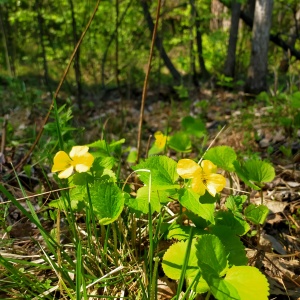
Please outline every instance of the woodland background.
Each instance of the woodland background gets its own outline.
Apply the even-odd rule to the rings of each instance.
[[[154,57],[152,64],[150,89],[169,85],[181,97],[184,93],[182,87],[189,89],[205,85],[209,87],[221,86],[245,92],[249,94],[257,94],[270,88],[274,93],[288,89],[287,77],[295,76],[296,88],[299,88],[299,58],[300,3],[296,0],[283,1],[279,0],[247,0],[233,1],[203,0],[197,1],[163,0],[159,18],[159,26]],[[96,1],[86,1],[66,0],[54,1],[48,0],[20,1],[0,0],[0,66],[2,89],[9,87],[17,91],[34,86],[52,95],[74,48],[78,41],[94,9]],[[141,88],[147,63],[157,4],[156,1],[132,0],[100,1],[99,8],[89,29],[75,56],[73,68],[65,81],[64,88],[69,95],[73,94],[79,107],[88,102],[90,97],[103,98],[107,91],[115,89],[125,98],[130,99],[136,90]]]

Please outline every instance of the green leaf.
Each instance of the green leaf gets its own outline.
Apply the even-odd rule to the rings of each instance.
[[[239,300],[243,300],[245,299],[240,298],[238,292],[235,287],[230,284],[230,283],[221,278],[215,274],[211,273],[212,274],[205,274],[204,278],[207,282],[214,297],[219,300],[226,300],[230,299]],[[251,288],[253,287],[248,287]]]
[[[192,147],[191,141],[189,136],[186,133],[182,132],[177,132],[172,136],[171,136],[169,141],[168,144],[169,147],[178,152],[184,152],[182,153],[190,152]]]
[[[184,262],[185,255],[187,248],[188,241],[181,241],[171,245],[164,255],[163,257],[162,266],[164,273],[170,278],[176,280],[180,279],[182,267]],[[196,250],[195,245],[196,241],[194,239],[192,242],[190,254],[188,263],[185,276],[186,278],[190,278],[195,277],[199,270],[197,263]]]
[[[290,96],[291,100],[291,107],[295,109],[300,109],[300,92],[298,91],[294,93]]]
[[[93,165],[93,170],[99,170],[101,168],[110,169],[114,166],[115,162],[116,161],[114,157],[108,156],[104,157],[97,157],[94,162]]]
[[[173,184],[179,177],[176,170],[177,166],[177,162],[172,159],[165,156],[153,156],[138,164],[132,167],[133,170],[139,170],[143,169],[152,171],[151,172],[152,183],[151,181],[152,188],[154,187],[158,189],[167,189],[176,188]],[[142,172],[138,172],[141,180],[145,185],[149,185],[150,172],[140,171]]]
[[[123,195],[121,191],[115,184],[111,183],[104,183],[100,184],[94,185],[90,187],[90,192],[91,200],[94,210],[94,212],[98,219],[101,225],[105,225],[109,224],[113,222],[118,218],[122,211],[124,206],[124,199]]]
[[[267,300],[269,295],[269,286],[268,282],[266,278],[257,268],[249,266],[234,266],[230,269],[229,269],[224,280],[228,284],[235,288],[239,295],[238,299],[245,300]]]
[[[136,148],[132,148],[129,153],[127,158],[127,162],[130,163],[135,163],[137,159],[137,152]]]
[[[190,226],[186,226],[178,224],[174,222],[174,223],[171,224],[168,229],[167,239],[174,239],[181,240],[185,240],[189,238],[190,228]],[[193,234],[196,235],[200,235],[206,233],[206,231],[202,229],[197,228],[193,228]]]
[[[249,178],[250,176],[248,171],[243,167],[242,167],[238,161],[234,161],[236,162],[233,162],[234,168],[235,166],[235,171],[239,178],[243,180],[245,184],[246,184],[250,187],[255,190],[260,190],[261,188],[257,186],[251,182],[250,182]]]
[[[182,129],[188,134],[193,135],[196,137],[200,138],[206,134],[206,127],[204,122],[199,118],[194,118],[191,116],[187,116],[183,118],[181,122]]]
[[[259,205],[251,204],[246,208],[244,213],[246,218],[252,222],[257,225],[260,224],[264,224],[265,221],[268,215],[269,211],[268,207],[264,205]]]
[[[273,180],[275,176],[275,171],[273,166],[266,162],[258,160],[248,160],[244,165],[249,177],[247,178],[250,180],[254,180],[252,181],[262,183],[266,182],[269,182]]]
[[[216,225],[223,225],[228,227],[236,234],[241,236],[245,234],[250,230],[250,226],[246,221],[239,217],[235,215],[230,211],[218,211],[215,216],[215,219]]]
[[[248,261],[246,254],[245,247],[241,241],[239,237],[236,236],[236,235],[229,227],[220,225],[214,225],[210,227],[210,232],[218,237],[222,243],[225,247],[227,254],[226,256],[230,265],[247,265]]]
[[[208,193],[207,193],[199,199],[199,195],[192,190],[190,189],[181,189],[179,192],[179,201],[181,204],[183,206],[204,219],[209,221],[210,223],[214,224],[214,206],[215,198],[207,196]],[[213,202],[209,200],[213,199]]]
[[[152,214],[154,211],[159,212],[160,210],[160,199],[168,196],[168,194],[166,191],[162,191],[152,190],[150,196],[150,200],[149,197],[149,188],[148,186],[144,186],[137,191],[137,195],[135,200],[129,202],[131,203],[128,205],[135,210],[140,211],[145,214],[148,213],[149,209],[149,199],[150,201]]]
[[[226,201],[225,206],[228,210],[232,211],[232,213],[240,217],[242,217],[242,213],[241,213],[243,209],[243,205],[247,199],[247,196],[245,195],[231,195],[227,197]]]
[[[224,275],[228,267],[228,264],[226,254],[226,250],[224,246],[218,237],[214,235],[210,234],[206,234],[199,237],[196,245],[196,249],[197,249],[196,253],[198,260],[198,264],[202,271],[204,277],[206,271],[212,270],[220,276]]]
[[[204,158],[204,159],[209,160],[219,167],[225,170],[230,172],[235,170],[233,163],[236,159],[237,157],[235,152],[234,149],[228,146],[218,146],[210,149],[205,153]]]

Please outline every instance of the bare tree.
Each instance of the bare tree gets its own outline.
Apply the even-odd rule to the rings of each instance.
[[[155,45],[159,52],[161,57],[164,62],[166,67],[167,67],[175,81],[179,82],[181,80],[181,76],[180,74],[173,64],[166,52],[161,39],[157,34],[155,41]],[[144,16],[147,22],[147,23],[152,35],[154,29],[154,25],[153,20],[150,13],[147,2],[145,0],[141,0],[141,5],[143,9]]]
[[[191,8],[191,12],[195,17],[196,40],[196,41],[198,52],[198,60],[200,68],[201,75],[203,79],[205,79],[209,78],[209,73],[206,68],[204,59],[203,55],[202,38],[200,22],[200,17],[197,11],[194,0],[190,0]]]
[[[231,23],[229,40],[226,60],[224,68],[224,75],[230,77],[234,77],[235,70],[236,54],[236,49],[238,36],[239,22],[240,12],[241,8],[241,4],[238,0],[234,0],[232,1],[231,14]]]
[[[273,0],[256,0],[252,33],[252,47],[251,54],[250,65],[248,69],[248,75],[245,86],[245,92],[253,94],[257,94],[263,91],[267,90],[267,78],[268,56],[268,49],[272,12],[273,4]]]

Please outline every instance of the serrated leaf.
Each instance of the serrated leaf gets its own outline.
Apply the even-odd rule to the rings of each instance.
[[[237,157],[235,152],[234,149],[228,146],[218,146],[210,149],[205,153],[204,158],[205,159],[212,161],[214,164],[223,169],[230,172],[235,170],[233,163],[236,159]]]
[[[264,205],[259,205],[251,204],[245,209],[244,213],[246,218],[252,222],[257,225],[260,224],[264,224],[265,221],[268,215],[269,211],[268,207]]]
[[[181,189],[179,192],[179,201],[181,204],[183,206],[199,216],[213,224],[214,224],[214,202],[212,203],[209,202],[203,203],[200,202],[202,198],[206,199],[204,196],[199,199],[199,195],[192,190],[190,189]],[[213,197],[210,198],[214,199]]]
[[[245,247],[241,241],[239,237],[236,236],[236,235],[229,227],[220,225],[214,225],[210,227],[210,232],[215,235],[220,239],[222,243],[225,247],[227,254],[228,261],[230,265],[247,265],[248,261],[246,254]]]
[[[168,143],[168,146],[174,150],[180,152],[186,153],[191,151],[192,146],[190,137],[185,133],[183,132],[177,132],[172,136],[170,136],[170,139]]]
[[[248,171],[248,179],[253,181],[256,182],[262,183],[269,182],[273,180],[275,176],[275,172],[274,167],[270,164],[266,162],[258,160],[249,160],[244,164],[244,168]]]
[[[172,244],[163,256],[162,266],[164,273],[170,278],[176,280],[180,278],[187,248],[188,241],[182,241]],[[185,276],[186,278],[190,278],[195,277],[199,270],[197,263],[196,251],[195,244],[195,239],[192,242],[190,254],[188,263]]]
[[[169,189],[174,188],[173,183],[177,180],[179,176],[176,171],[177,163],[172,159],[165,156],[153,156],[140,163],[133,167],[132,166],[133,170],[145,169],[151,171],[151,177],[152,181],[151,183],[152,187],[159,189]],[[138,172],[141,180],[145,185],[149,185],[150,172]]]
[[[207,272],[207,270],[212,269],[217,275],[222,276],[226,271],[228,264],[226,254],[226,250],[220,239],[215,235],[210,234],[206,234],[199,237],[196,246],[197,252],[196,250],[196,255],[198,259],[198,264],[203,271],[203,276],[205,275],[204,268]]]
[[[250,230],[250,226],[246,221],[239,217],[234,215],[231,211],[218,211],[215,216],[215,219],[216,225],[221,225],[229,227],[234,233],[241,236],[245,234]]]
[[[249,266],[234,266],[230,269],[229,269],[224,280],[228,284],[235,288],[239,295],[238,299],[245,300],[267,300],[269,295],[269,286],[268,282],[266,278],[257,268]]]
[[[243,204],[244,204],[248,197],[245,195],[231,195],[227,197],[226,201],[225,206],[228,210],[232,211],[233,214],[242,218],[243,216],[241,212],[242,212],[243,208]]]
[[[98,170],[101,168],[110,169],[114,166],[115,162],[115,158],[110,156],[105,156],[107,157],[97,157],[94,162],[93,167],[93,169],[97,171]]]
[[[118,218],[122,211],[124,206],[124,198],[122,193],[116,185],[112,183],[103,183],[101,184],[93,185],[90,189],[90,195],[95,215],[99,220],[100,224],[105,225],[109,224],[113,222]]]

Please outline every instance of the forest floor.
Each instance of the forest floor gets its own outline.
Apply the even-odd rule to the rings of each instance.
[[[199,116],[204,120],[207,129],[208,139],[202,151],[214,140],[213,146],[224,145],[232,147],[245,160],[250,157],[262,158],[272,163],[276,171],[275,179],[263,187],[264,203],[270,211],[259,241],[253,237],[247,241],[247,254],[250,265],[255,265],[268,277],[272,298],[277,299],[300,299],[300,293],[300,172],[300,132],[280,125],[277,121],[278,113],[272,105],[254,100],[245,100],[243,95],[235,94],[222,90],[203,90],[191,95],[191,100],[172,99],[167,96],[172,92],[167,91],[161,92],[149,91],[145,109],[142,140],[142,157],[145,156],[149,137],[159,130],[165,133],[168,128],[175,132],[179,127],[181,119],[186,115]],[[75,104],[73,111],[74,115],[73,126],[85,129],[84,134],[74,132],[75,138],[85,143],[89,143],[101,138],[104,123],[106,135],[110,139],[116,139],[125,138],[127,148],[134,148],[137,144],[137,131],[140,114],[140,95],[136,96],[134,100],[121,100],[117,93],[111,93],[101,100],[92,100],[85,104],[80,112]],[[0,254],[19,253],[24,251],[19,247],[26,247],[26,243],[30,243],[32,229],[25,226],[16,210],[10,207],[8,219],[12,228],[8,235],[1,234],[2,244]],[[35,125],[38,130],[48,106],[45,100],[39,113],[35,114],[36,108],[29,107],[25,109],[11,108],[6,118],[14,129],[14,134],[19,137],[23,135],[26,128]],[[16,198],[20,198],[20,192],[16,181],[6,182],[5,172],[11,169],[10,161],[16,165],[23,154],[28,150],[28,146],[8,144],[2,139],[1,158],[1,181],[8,186],[10,191]],[[260,193],[252,192],[250,196],[250,202],[259,204],[261,200]],[[13,241],[7,249],[3,241],[9,237]],[[126,175],[131,171],[129,163],[124,163]],[[198,150],[194,148],[191,157],[199,156]],[[28,194],[34,194],[36,188],[32,186]],[[215,141],[216,134],[225,126],[222,132]],[[2,138],[4,134],[8,127],[2,129]],[[241,182],[241,189],[245,188]]]

